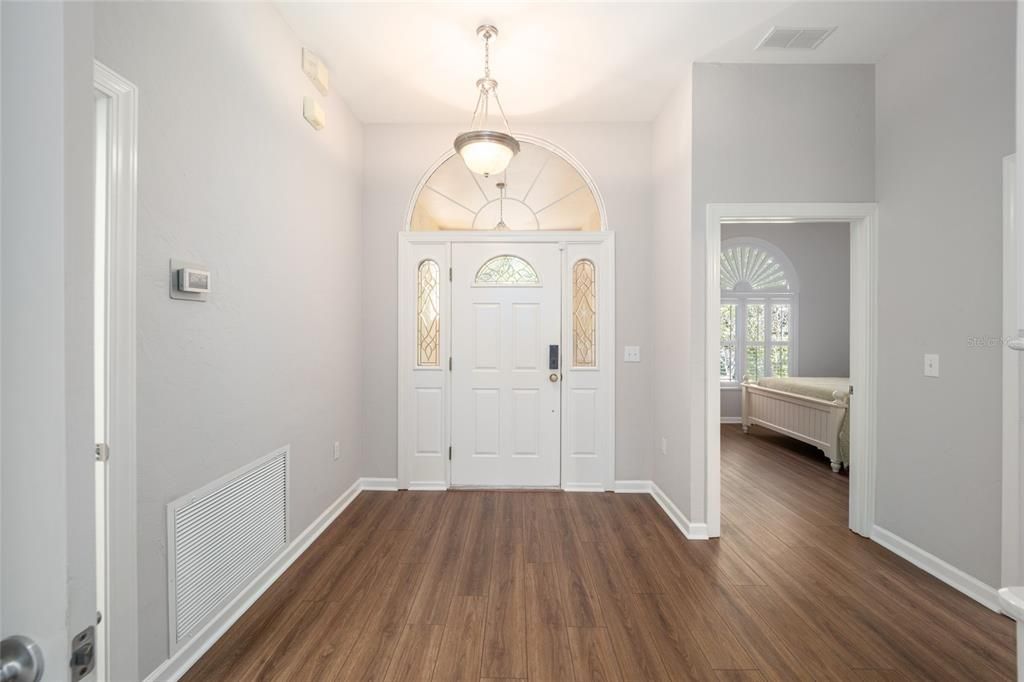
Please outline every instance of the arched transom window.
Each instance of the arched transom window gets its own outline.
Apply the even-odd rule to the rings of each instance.
[[[790,262],[778,248],[767,242],[749,238],[723,241],[720,264],[721,308],[720,313],[720,380],[724,385],[737,384],[746,376],[753,380],[766,376],[789,376],[796,373],[797,276]]]
[[[588,177],[567,155],[540,141],[520,140],[521,149],[504,172],[484,178],[471,172],[457,154],[446,159],[426,178],[413,203],[409,228],[414,231],[599,231],[603,229],[600,202]]]

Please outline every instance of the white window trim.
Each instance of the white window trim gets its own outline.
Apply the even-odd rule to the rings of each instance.
[[[766,309],[765,326],[765,366],[761,376],[771,376],[770,353],[773,345],[788,345],[790,349],[788,361],[788,372],[790,376],[798,376],[799,276],[791,262],[782,250],[770,242],[752,237],[738,237],[722,241],[720,254],[735,247],[749,246],[769,253],[784,269],[789,286],[789,290],[736,291],[720,289],[720,304],[736,303],[737,309],[735,325],[736,371],[735,379],[730,381],[720,380],[720,388],[728,390],[738,390],[746,373],[746,306],[750,303],[764,303],[768,305],[786,303],[790,305],[790,339],[787,344],[773,343],[771,339],[770,316]]]

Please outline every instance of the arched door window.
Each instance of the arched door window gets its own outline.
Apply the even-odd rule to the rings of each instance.
[[[766,376],[790,376],[796,373],[797,363],[796,332],[798,279],[793,267],[783,253],[770,243],[750,238],[723,241],[720,264],[721,307],[720,312],[720,379],[723,385],[736,385],[746,376],[753,380]]]

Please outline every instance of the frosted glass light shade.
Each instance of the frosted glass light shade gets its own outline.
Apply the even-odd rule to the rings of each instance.
[[[460,134],[455,140],[454,147],[470,170],[485,177],[504,171],[515,154],[519,152],[520,146],[517,140],[510,135],[495,131],[478,130]]]

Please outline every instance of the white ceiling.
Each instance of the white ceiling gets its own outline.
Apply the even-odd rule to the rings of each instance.
[[[358,119],[368,123],[411,122],[423,123],[468,122],[476,95],[474,83],[482,71],[482,46],[474,31],[484,21],[497,25],[501,35],[492,45],[492,74],[499,82],[502,102],[512,122],[652,121],[684,71],[693,61],[790,63],[872,63],[878,61],[891,45],[940,10],[941,2],[716,2],[582,4],[578,3],[277,3],[281,13],[305,45],[319,54],[330,69],[330,85],[348,102]],[[757,51],[753,50],[771,26],[839,26],[835,33],[816,51]]]

